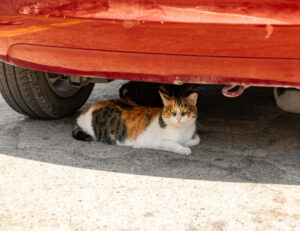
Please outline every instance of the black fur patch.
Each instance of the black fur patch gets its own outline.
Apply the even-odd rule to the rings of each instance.
[[[102,108],[94,111],[92,115],[93,119],[92,120],[92,124],[95,134],[97,141],[100,141],[104,143],[111,144],[116,144],[116,141],[125,141],[127,134],[127,128],[121,117],[122,113],[121,111],[113,107],[109,106]]]
[[[127,110],[131,110],[135,107],[131,105],[121,101],[115,101],[115,104],[121,107],[122,109]]]
[[[146,112],[145,116],[146,120],[146,126],[148,126],[149,125],[151,121],[153,116],[150,114]]]
[[[84,132],[80,127],[76,126],[72,132],[73,138],[78,139],[76,140],[87,141],[91,141],[92,139],[92,137]]]
[[[165,128],[167,125],[163,119],[162,116],[162,111],[159,116],[159,124],[161,128]]]

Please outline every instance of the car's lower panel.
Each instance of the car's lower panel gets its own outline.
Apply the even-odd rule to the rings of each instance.
[[[250,58],[217,57],[213,57],[186,55],[173,55],[127,52],[107,51],[95,50],[64,48],[23,44],[18,44],[11,47],[8,52],[7,61],[14,64],[28,68],[59,73],[109,78],[126,79],[130,80],[156,82],[171,83],[179,84],[184,83],[201,83],[230,84],[264,86],[283,86],[300,87],[300,59]]]

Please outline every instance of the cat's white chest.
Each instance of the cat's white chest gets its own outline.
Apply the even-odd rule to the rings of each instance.
[[[196,130],[192,127],[187,127],[189,128],[178,129],[180,128],[169,128],[164,132],[163,133],[164,137],[162,138],[174,141],[181,144],[185,144],[187,141],[191,139],[195,131]]]
[[[188,127],[184,127],[184,128],[168,126],[163,128],[159,125],[158,121],[154,121],[147,129],[136,141],[138,143],[142,143],[146,141],[148,142],[152,140],[152,141],[159,140],[166,140],[173,141],[177,143],[184,144],[189,140],[191,139],[195,131],[195,124],[193,124]]]

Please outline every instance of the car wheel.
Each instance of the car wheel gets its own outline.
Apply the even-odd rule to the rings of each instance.
[[[14,66],[1,62],[0,63],[0,90],[4,99],[12,109],[20,113],[34,118],[53,119],[60,118],[73,113],[79,109],[87,100],[95,84],[92,84],[82,87],[71,87],[66,79],[61,79],[62,75],[32,70]]]

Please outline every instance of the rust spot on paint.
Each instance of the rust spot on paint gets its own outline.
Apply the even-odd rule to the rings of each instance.
[[[271,24],[267,24],[266,26],[266,30],[267,34],[266,33],[265,39],[269,39],[273,32],[273,26]]]
[[[129,29],[139,25],[140,23],[140,21],[136,21],[126,20],[124,21],[123,22],[123,26],[127,29]]]
[[[177,85],[183,85],[183,82],[180,76],[176,76],[175,81],[174,79],[174,84]]]

